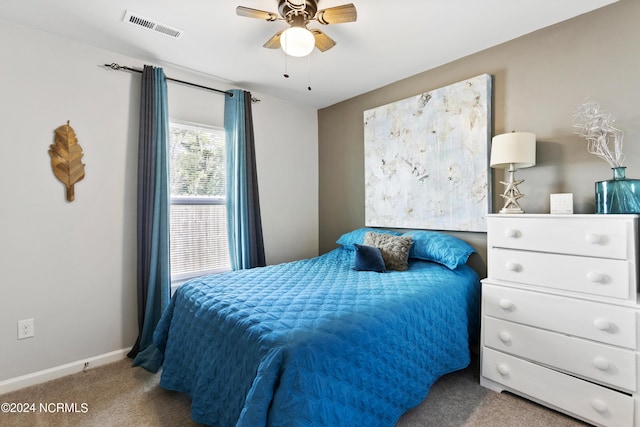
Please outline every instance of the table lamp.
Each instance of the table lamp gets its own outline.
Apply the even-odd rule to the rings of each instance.
[[[493,136],[492,142],[490,164],[492,168],[508,169],[509,177],[508,181],[500,181],[505,187],[505,191],[501,196],[505,201],[504,207],[499,212],[502,214],[517,214],[524,213],[517,200],[524,196],[517,187],[525,180],[515,180],[514,176],[517,169],[530,167],[536,165],[536,138],[535,134],[527,132],[515,132]]]

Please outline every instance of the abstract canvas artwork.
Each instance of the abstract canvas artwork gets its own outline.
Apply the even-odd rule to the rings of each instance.
[[[486,232],[486,217],[490,210],[490,186],[488,156],[491,133],[491,75],[484,74],[451,85],[372,109],[364,111],[365,177],[365,220],[367,226]]]

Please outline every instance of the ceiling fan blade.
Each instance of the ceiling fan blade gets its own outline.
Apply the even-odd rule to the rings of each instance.
[[[324,25],[351,22],[357,21],[357,12],[355,6],[351,3],[333,7],[318,11],[315,18],[318,22]]]
[[[274,21],[280,19],[279,15],[275,13],[259,10],[241,6],[236,7],[236,14],[240,16],[252,18],[261,19],[268,21]]]
[[[283,30],[278,32],[267,41],[267,42],[262,46],[266,48],[275,49],[280,48],[280,42],[281,34],[285,31]]]
[[[330,49],[337,44],[336,42],[320,30],[316,29],[309,30],[313,33],[315,40],[315,46],[322,52]]]

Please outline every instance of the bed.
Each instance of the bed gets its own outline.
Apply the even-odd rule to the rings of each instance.
[[[340,247],[314,258],[276,265],[197,278],[182,285],[173,296],[155,331],[154,342],[164,357],[160,386],[188,394],[192,400],[191,415],[194,421],[212,426],[393,426],[404,412],[422,402],[434,382],[443,375],[467,367],[470,361],[470,341],[478,338],[480,278],[465,262],[474,249],[465,243],[445,234],[426,232],[399,233],[383,230],[359,229],[344,235],[338,240]],[[377,248],[376,256],[385,253],[384,245],[377,247],[364,244],[370,235],[409,236],[411,240],[404,271],[391,270],[382,273],[369,268],[370,258],[364,249]]]

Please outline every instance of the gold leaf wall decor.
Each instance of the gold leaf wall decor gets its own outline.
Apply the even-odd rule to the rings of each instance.
[[[81,161],[83,155],[81,146],[79,144],[75,132],[69,125],[69,120],[67,123],[55,129],[55,136],[54,143],[50,147],[49,153],[54,174],[66,187],[66,199],[70,202],[75,199],[74,188],[74,184],[83,179],[85,175],[84,169],[84,165]]]

